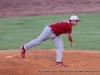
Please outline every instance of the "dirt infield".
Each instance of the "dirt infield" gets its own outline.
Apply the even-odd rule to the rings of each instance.
[[[55,62],[56,50],[28,50],[26,54],[26,58],[21,58],[20,54],[20,50],[1,50],[0,53],[0,75],[50,75],[48,74],[55,75],[68,75],[66,74],[71,75],[100,75],[100,52],[98,51],[89,51],[77,50],[79,51],[73,50],[64,50],[63,61],[63,62],[67,64],[67,67],[59,67],[55,66]]]
[[[71,14],[82,13],[87,13],[100,12],[100,0],[0,0],[0,17],[8,17],[23,16],[30,16],[43,15],[58,14],[65,14],[69,13],[67,14],[73,13]]]

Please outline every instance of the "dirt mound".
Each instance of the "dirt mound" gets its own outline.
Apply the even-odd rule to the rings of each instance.
[[[73,13],[80,13],[95,12],[100,12],[100,0],[78,0],[80,1],[76,0],[0,0],[0,17],[4,17],[19,16],[29,16],[33,15],[31,16],[42,15],[56,14],[60,14]]]
[[[2,51],[1,49],[0,54],[0,75],[68,75],[66,74],[71,75],[100,75],[100,52],[98,51],[82,51],[68,50],[70,51],[66,50],[64,51],[63,60],[64,63],[67,64],[67,67],[59,67],[55,66],[55,60],[56,54],[56,50],[28,50],[26,54],[26,58],[22,58],[20,54],[20,51],[16,50],[4,50]]]

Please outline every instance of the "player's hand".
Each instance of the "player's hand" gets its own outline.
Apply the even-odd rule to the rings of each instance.
[[[74,45],[74,43],[70,43],[70,47],[73,47]]]

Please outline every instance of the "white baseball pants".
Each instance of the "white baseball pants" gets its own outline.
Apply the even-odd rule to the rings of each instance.
[[[52,30],[51,27],[47,26],[46,26],[42,32],[39,37],[33,40],[28,43],[27,42],[24,46],[25,50],[28,50],[30,48],[40,44],[44,41],[49,40],[47,39],[52,39],[54,42],[57,48],[56,55],[56,62],[58,62],[62,61],[62,57],[63,51],[64,46],[61,38],[59,37],[61,36],[57,36],[50,30]]]

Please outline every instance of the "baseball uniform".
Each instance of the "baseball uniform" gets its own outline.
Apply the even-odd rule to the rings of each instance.
[[[71,35],[72,30],[72,26],[69,20],[65,21],[63,21],[48,25],[49,26],[46,26],[42,32],[39,37],[29,42],[24,45],[25,50],[28,50],[30,48],[40,44],[44,41],[49,40],[47,39],[52,39],[53,40],[55,45],[57,49],[56,54],[56,62],[58,62],[62,61],[62,57],[63,51],[64,46],[61,38],[60,37],[61,34],[65,34],[70,33]]]

